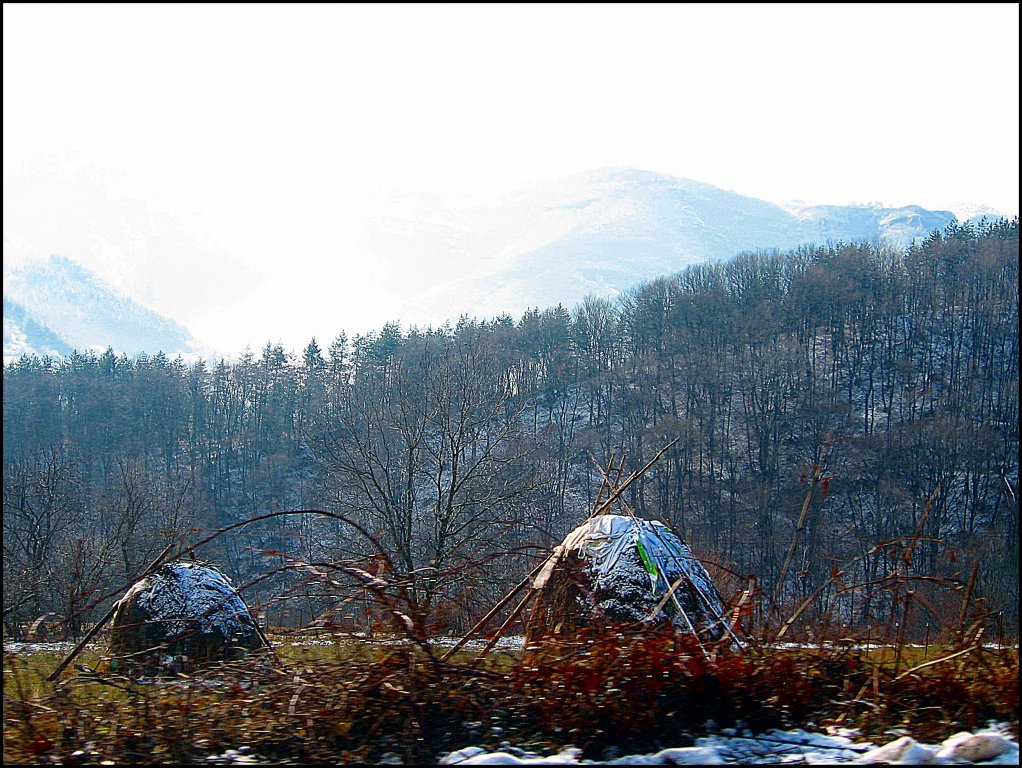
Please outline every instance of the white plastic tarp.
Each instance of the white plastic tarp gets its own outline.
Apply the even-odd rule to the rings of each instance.
[[[542,588],[562,556],[572,554],[587,560],[590,572],[597,583],[610,579],[625,552],[637,549],[650,580],[650,592],[656,600],[665,596],[672,587],[683,592],[693,592],[706,613],[714,620],[722,620],[725,610],[715,586],[702,565],[685,544],[662,523],[620,515],[600,515],[589,519],[570,533],[559,546],[534,581],[534,588]],[[679,572],[687,583],[675,584],[669,582],[667,574],[673,574],[676,582]],[[674,599],[673,603],[683,615],[680,603]],[[691,627],[687,616],[681,615],[684,622]]]

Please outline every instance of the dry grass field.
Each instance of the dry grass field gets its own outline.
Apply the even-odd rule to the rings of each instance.
[[[499,649],[477,664],[470,648],[442,662],[443,646],[345,636],[301,640],[275,634],[274,656],[206,667],[193,673],[158,679],[133,679],[113,669],[102,645],[88,646],[54,684],[45,681],[69,649],[6,645],[3,666],[5,764],[89,763],[144,764],[197,763],[241,746],[275,763],[375,762],[390,754],[408,762],[431,762],[470,743],[495,748],[505,741],[540,749],[575,744],[585,757],[597,757],[607,748],[646,751],[684,742],[713,729],[739,725],[754,729],[839,725],[878,735],[908,728],[919,738],[937,739],[995,721],[1018,723],[1018,646],[864,648],[850,643],[828,646],[752,644],[739,654],[724,650],[710,661],[678,635],[618,627],[581,635],[576,642],[538,655]]]

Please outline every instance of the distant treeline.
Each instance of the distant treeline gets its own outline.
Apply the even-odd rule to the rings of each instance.
[[[557,307],[425,330],[389,324],[365,336],[340,336],[323,348],[314,340],[297,356],[276,345],[210,366],[156,355],[74,354],[59,360],[26,356],[3,368],[3,619],[8,630],[51,612],[73,631],[109,607],[98,599],[139,572],[169,543],[276,510],[319,509],[349,516],[382,545],[391,577],[408,577],[410,600],[451,629],[463,629],[532,568],[538,554],[586,518],[612,455],[625,458],[625,475],[645,464],[662,446],[678,441],[623,497],[637,515],[665,519],[717,570],[726,598],[753,574],[764,595],[790,607],[817,593],[808,616],[829,616],[856,628],[888,621],[893,595],[864,585],[882,582],[893,570],[964,584],[979,562],[974,591],[1017,632],[1019,410],[1018,219],[949,227],[902,252],[861,242],[739,256],[643,283],[615,300],[590,297],[572,309]],[[367,537],[335,520],[296,514],[270,518],[217,539],[199,554],[222,564],[241,584],[281,568],[246,592],[275,622],[306,623],[339,600],[336,589],[298,564],[358,558],[371,573],[383,572]],[[907,632],[922,634],[962,608],[962,595],[919,580],[920,605]],[[900,537],[919,537],[909,557]]]

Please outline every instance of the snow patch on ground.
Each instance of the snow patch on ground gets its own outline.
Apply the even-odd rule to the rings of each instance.
[[[70,641],[46,642],[9,642],[5,641],[3,644],[3,649],[5,653],[16,654],[29,654],[39,652],[69,652],[75,647],[75,643]]]
[[[600,761],[582,759],[580,750],[568,746],[555,754],[545,756],[508,746],[492,752],[473,746],[453,752],[440,759],[440,765],[512,765],[529,764],[594,765],[672,765],[767,764],[872,764],[951,765],[956,764],[1019,765],[1019,744],[1007,735],[1006,726],[992,724],[987,728],[974,733],[960,732],[946,739],[939,745],[922,744],[908,735],[881,745],[854,741],[854,732],[816,733],[798,729],[790,731],[773,730],[755,736],[747,732],[740,736],[732,732],[696,739],[695,746],[670,748],[654,753],[616,757]]]

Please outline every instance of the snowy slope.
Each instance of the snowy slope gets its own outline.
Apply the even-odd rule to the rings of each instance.
[[[695,181],[631,169],[607,169],[581,174],[520,192],[498,206],[458,211],[420,200],[417,217],[378,219],[365,232],[364,243],[382,258],[407,267],[406,274],[419,274],[418,267],[429,266],[427,274],[416,279],[417,290],[404,299],[402,321],[434,325],[464,313],[485,318],[506,312],[514,317],[530,307],[573,306],[589,293],[613,297],[644,280],[678,271],[690,264],[723,259],[748,250],[789,249],[801,244],[859,240],[888,243],[899,248],[949,224],[956,217],[949,211],[930,211],[917,207],[777,205]],[[405,244],[397,242],[393,233],[400,231],[410,234]]]
[[[42,356],[59,357],[69,354],[72,350],[71,346],[32,315],[23,305],[11,300],[5,295],[3,299],[3,352],[5,365],[25,354]]]
[[[42,354],[67,354],[69,347],[85,350],[101,351],[111,346],[118,353],[134,355],[140,352],[191,355],[197,351],[196,344],[179,324],[148,309],[116,291],[89,271],[67,258],[52,256],[47,259],[33,261],[8,268],[5,263],[3,279],[5,333],[4,340],[4,360],[24,352]],[[12,321],[8,338],[8,319]]]
[[[915,240],[921,241],[934,230],[943,228],[956,218],[950,211],[929,211],[918,206],[909,206],[898,208],[843,206],[807,206],[792,204],[786,208],[798,218],[802,237],[820,243],[828,241],[877,240],[903,247]]]
[[[746,250],[790,249],[800,244],[860,240],[904,246],[955,220],[952,211],[929,211],[918,207],[777,205],[692,180],[633,169],[601,169],[533,186],[486,205],[455,205],[433,194],[368,191],[358,212],[324,202],[313,218],[285,236],[271,238],[258,218],[188,218],[184,223],[133,199],[119,197],[88,176],[70,191],[60,178],[39,189],[5,181],[4,246],[5,297],[20,303],[31,318],[73,347],[188,354],[198,346],[181,325],[210,337],[201,341],[231,354],[282,336],[295,350],[312,336],[332,336],[342,330],[361,333],[395,320],[404,325],[439,326],[465,315],[484,318],[561,304],[570,309],[588,294],[614,298],[640,282],[679,271],[690,264],[726,259]],[[31,335],[14,323],[5,325],[5,355],[33,349]],[[985,207],[957,205],[959,215],[994,214]],[[330,237],[313,237],[325,226]],[[59,252],[70,259],[42,257]]]

